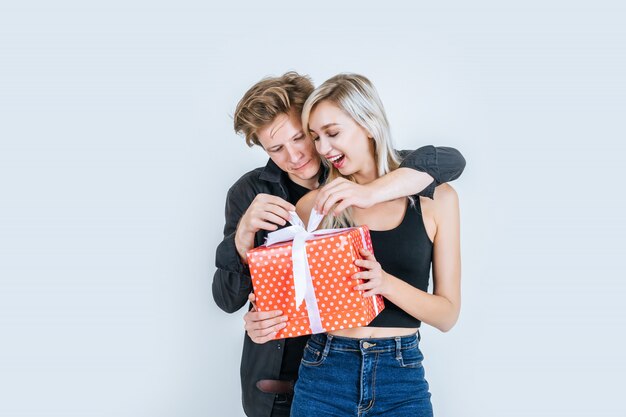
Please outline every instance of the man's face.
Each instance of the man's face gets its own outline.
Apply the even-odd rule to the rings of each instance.
[[[320,158],[310,137],[304,134],[299,116],[292,112],[288,114],[283,114],[278,116],[269,124],[258,131],[257,135],[263,147],[274,162],[280,169],[286,172],[291,180],[298,184],[310,189],[316,188],[320,166]]]

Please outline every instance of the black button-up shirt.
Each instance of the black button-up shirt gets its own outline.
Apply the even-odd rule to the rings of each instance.
[[[216,252],[216,270],[213,281],[212,290],[214,300],[221,309],[229,313],[235,312],[247,303],[248,296],[253,289],[248,267],[242,263],[235,246],[235,233],[239,221],[258,193],[263,193],[278,196],[295,205],[298,199],[289,195],[287,184],[289,177],[270,159],[265,167],[258,168],[242,176],[230,189],[227,195],[225,211],[226,221],[223,240],[218,246]],[[248,417],[270,417],[275,395],[261,392],[255,385],[259,379],[280,379],[281,369],[287,365],[282,363],[285,339],[270,341],[264,344],[256,344],[245,333],[240,372],[241,376],[243,408]],[[413,152],[405,151],[399,152],[403,160],[401,166],[415,169],[427,173],[435,180],[418,195],[432,198],[435,186],[459,178],[465,167],[465,159],[455,148],[425,146]],[[263,244],[268,232],[262,230],[255,235],[255,247]],[[327,172],[322,171],[321,184]],[[291,369],[299,364],[289,364]]]

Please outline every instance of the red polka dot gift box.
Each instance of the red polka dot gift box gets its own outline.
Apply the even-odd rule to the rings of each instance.
[[[258,311],[280,310],[288,317],[287,326],[277,333],[275,339],[286,338],[347,328],[366,326],[385,308],[382,296],[363,297],[364,292],[353,289],[364,281],[351,278],[354,274],[362,270],[353,263],[357,259],[362,259],[359,249],[364,247],[373,253],[369,231],[366,226],[345,229],[323,230],[312,232],[306,231],[316,228],[320,218],[312,218],[306,230],[293,212],[291,226],[269,234],[267,244],[249,251],[247,255]]]

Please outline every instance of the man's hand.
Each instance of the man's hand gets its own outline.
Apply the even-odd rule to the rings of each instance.
[[[317,196],[315,203],[315,209],[320,213],[326,215],[332,209],[334,215],[337,215],[347,208],[353,206],[360,208],[368,208],[375,204],[374,196],[370,189],[367,185],[361,185],[344,178],[337,178],[321,188]],[[337,204],[334,209],[331,208]]]
[[[289,211],[294,211],[296,207],[279,197],[267,194],[258,194],[252,202],[242,217],[237,228],[235,238],[235,244],[239,255],[244,263],[247,263],[247,259],[246,252],[254,247],[254,238],[256,233],[260,230],[274,231],[278,229],[278,225],[285,225],[289,218]]]
[[[258,312],[255,303],[255,296],[252,292],[247,299],[253,304],[253,308],[249,312],[244,315],[245,329],[249,337],[257,344],[262,344],[274,338],[278,331],[286,327],[287,316],[282,316],[282,312],[278,310],[266,312]]]

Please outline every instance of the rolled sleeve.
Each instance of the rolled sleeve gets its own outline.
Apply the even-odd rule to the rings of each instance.
[[[409,168],[424,172],[430,175],[435,180],[417,195],[432,199],[436,186],[457,179],[462,173],[465,167],[466,162],[463,156],[457,149],[449,147],[437,147],[430,145],[421,147],[410,153],[407,151],[401,151],[400,155],[404,157],[400,167]]]
[[[235,243],[235,232],[234,232],[227,236],[226,236],[216,249],[216,267],[222,269],[232,272],[241,273],[247,272],[248,268],[241,261]]]
[[[212,292],[214,300],[219,307],[223,310],[230,313],[237,311],[246,303],[248,295],[252,290],[252,285],[248,267],[241,262],[235,246],[234,233],[225,237],[218,247],[216,253],[216,265],[217,269],[214,275],[212,287]]]

